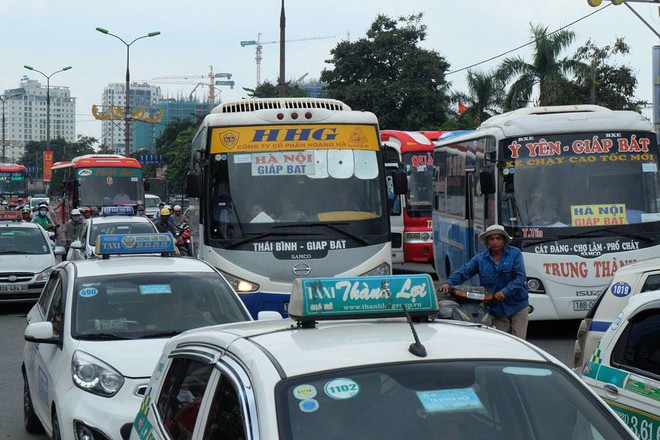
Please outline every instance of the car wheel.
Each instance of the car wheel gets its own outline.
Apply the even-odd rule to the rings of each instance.
[[[27,433],[39,433],[43,432],[43,427],[34,410],[30,394],[29,386],[26,378],[24,377],[23,415],[24,417],[24,427]]]
[[[56,411],[54,409],[52,417],[52,435],[51,439],[54,440],[62,440],[59,423]]]

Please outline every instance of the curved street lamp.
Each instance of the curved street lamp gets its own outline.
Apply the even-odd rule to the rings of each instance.
[[[126,94],[125,113],[124,117],[125,119],[125,156],[129,157],[130,153],[130,94],[129,96],[130,88],[130,72],[129,68],[130,56],[130,46],[137,41],[144,38],[154,37],[161,34],[158,30],[136,38],[129,43],[120,37],[110,32],[106,29],[97,26],[96,30],[104,34],[109,35],[118,39],[126,46],[126,77],[125,90]]]
[[[67,66],[48,75],[45,73],[28,65],[24,65],[24,68],[42,74],[46,78],[47,82],[47,91],[46,98],[47,102],[46,117],[46,150],[50,149],[50,94],[49,92],[50,88],[49,84],[50,82],[50,78],[57,73],[72,69],[72,66]]]

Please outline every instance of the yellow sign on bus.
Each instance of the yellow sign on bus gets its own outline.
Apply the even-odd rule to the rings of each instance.
[[[626,204],[596,204],[592,205],[571,205],[571,216],[572,226],[603,226],[627,224],[626,209]]]
[[[294,150],[329,149],[378,150],[380,145],[375,125],[302,124],[296,125],[269,125],[213,128],[211,134],[211,141],[210,150],[211,154],[233,152],[248,152]]]

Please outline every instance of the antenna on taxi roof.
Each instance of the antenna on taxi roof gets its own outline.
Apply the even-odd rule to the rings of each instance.
[[[409,346],[409,352],[418,357],[427,357],[427,352],[425,348],[421,343],[419,339],[418,335],[414,327],[411,317],[408,312],[404,304],[401,305],[401,306],[406,316],[407,321],[411,328],[415,341],[414,343]]]

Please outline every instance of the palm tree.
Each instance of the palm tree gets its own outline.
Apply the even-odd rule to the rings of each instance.
[[[499,79],[494,72],[485,73],[468,71],[466,81],[471,103],[471,107],[470,111],[473,111],[475,117],[482,121],[493,115],[501,112],[505,95],[504,90],[504,84]]]
[[[506,58],[497,71],[497,76],[505,83],[514,80],[507,93],[505,103],[507,108],[513,109],[525,106],[530,99],[534,86],[539,85],[539,96],[538,105],[543,106],[552,105],[555,99],[559,95],[558,88],[566,79],[566,74],[571,72],[575,64],[572,60],[565,58],[559,60],[559,54],[571,44],[575,38],[574,32],[569,30],[561,30],[548,35],[546,27],[530,24],[532,35],[534,39],[534,47],[533,60],[531,64],[524,61],[521,57],[515,58]]]

